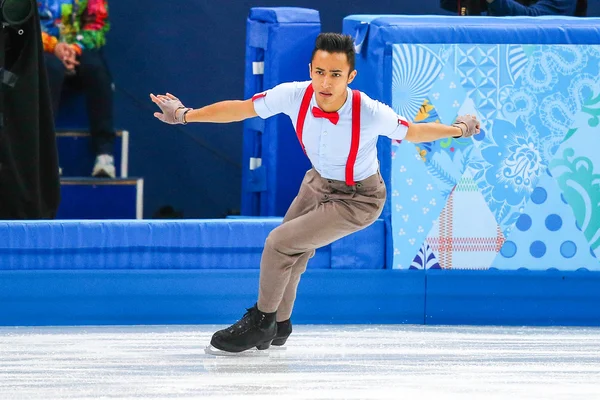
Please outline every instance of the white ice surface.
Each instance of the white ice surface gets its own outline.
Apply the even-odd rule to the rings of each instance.
[[[52,327],[43,328],[13,327],[0,328],[0,399],[210,399],[214,398],[299,399],[422,399],[427,395],[435,399],[600,399],[600,329],[387,325],[383,326],[315,325],[296,326],[284,350],[272,350],[234,357],[217,357],[204,354],[204,349],[214,331],[222,326],[199,325],[195,326]]]

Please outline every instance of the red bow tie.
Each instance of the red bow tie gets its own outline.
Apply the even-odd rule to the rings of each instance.
[[[324,118],[328,119],[331,123],[335,125],[338,123],[339,119],[339,114],[336,112],[326,112],[317,107],[313,107],[312,109],[312,113],[315,118]]]

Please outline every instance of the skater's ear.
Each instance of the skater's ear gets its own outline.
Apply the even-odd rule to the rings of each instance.
[[[350,84],[355,78],[357,74],[357,70],[354,70],[350,72],[349,75],[347,84]]]

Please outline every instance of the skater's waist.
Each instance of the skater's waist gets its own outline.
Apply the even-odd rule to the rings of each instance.
[[[364,179],[356,181],[354,186],[357,188],[372,188],[377,187],[384,184],[383,179],[380,173],[379,169],[377,169],[377,172],[371,175]],[[337,188],[347,188],[350,186],[344,181],[326,178],[322,177],[317,170],[313,168],[312,171],[315,175],[325,183],[332,187]]]

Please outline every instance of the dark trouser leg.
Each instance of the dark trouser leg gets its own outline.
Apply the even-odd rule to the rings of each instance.
[[[66,70],[63,63],[53,54],[44,53],[45,62],[48,78],[52,106],[54,118],[56,118],[58,112],[61,94],[64,83]]]
[[[113,99],[112,80],[101,50],[84,50],[80,57],[80,64],[78,68],[78,74],[86,97],[88,114],[90,121],[90,132],[92,136],[94,150],[97,155],[104,154],[113,154],[114,139],[115,135],[113,119]]]

